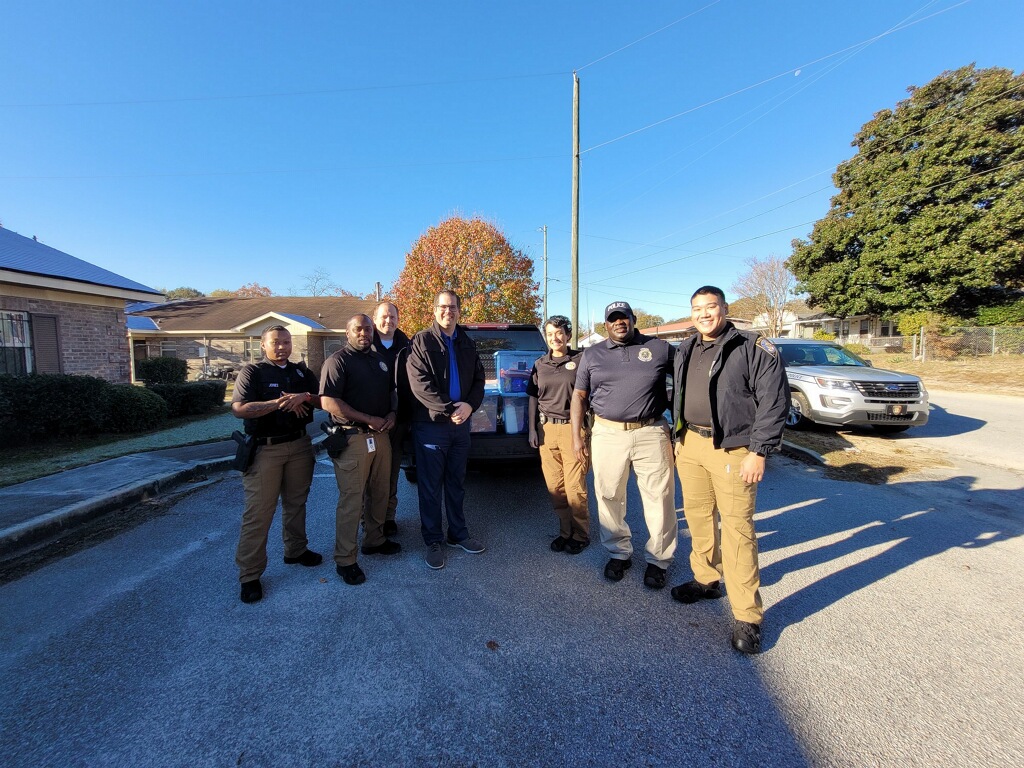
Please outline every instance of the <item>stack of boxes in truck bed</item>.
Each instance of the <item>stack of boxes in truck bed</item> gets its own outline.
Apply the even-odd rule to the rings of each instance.
[[[522,434],[528,432],[528,396],[526,391],[533,364],[542,353],[535,351],[522,352],[508,351],[493,352],[495,377],[487,380],[484,401],[480,409],[473,414],[472,432],[497,432],[499,423],[504,424],[504,434]]]
[[[505,430],[506,434],[517,434],[528,432],[528,396],[526,391],[533,365],[539,355],[535,352],[522,352],[500,351],[495,353],[498,392],[502,395]]]

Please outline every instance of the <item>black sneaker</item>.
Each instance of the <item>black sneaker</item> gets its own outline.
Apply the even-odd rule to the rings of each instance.
[[[723,595],[719,588],[719,580],[706,585],[700,583],[695,580],[693,580],[672,588],[671,593],[672,598],[684,604],[691,604],[703,599],[718,599]]]
[[[401,545],[397,542],[389,540],[385,540],[382,544],[372,547],[363,546],[361,549],[362,553],[368,555],[378,554],[385,555],[392,555],[401,552]]]
[[[550,549],[555,552],[561,552],[565,550],[568,540],[561,536],[559,536],[550,543]]]
[[[307,549],[307,550],[297,557],[284,557],[284,564],[299,564],[308,567],[316,566],[322,563],[323,559],[322,555]]]
[[[260,601],[263,596],[263,592],[261,583],[259,579],[242,583],[241,588],[240,598],[243,603],[254,603]]]
[[[336,565],[337,572],[348,585],[358,585],[364,583],[366,579],[365,574],[357,563],[345,566]]]
[[[383,526],[383,534],[388,537],[397,535],[398,531],[398,527],[396,521],[392,520],[386,520]]]
[[[661,589],[665,587],[667,573],[666,569],[661,568],[653,564],[648,564],[644,576],[644,584],[648,587],[655,589]]]
[[[760,642],[760,625],[741,621],[737,621],[733,630],[731,644],[734,649],[746,654],[759,654],[761,649]]]
[[[574,555],[580,554],[590,543],[589,539],[581,541],[573,539],[570,539],[565,543],[564,550],[567,554]]]
[[[632,564],[630,559],[625,560],[613,558],[607,562],[604,571],[604,576],[608,579],[616,582],[621,581],[624,576],[625,571],[629,569]]]

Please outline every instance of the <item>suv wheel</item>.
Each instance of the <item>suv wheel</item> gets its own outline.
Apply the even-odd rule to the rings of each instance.
[[[791,394],[791,407],[786,420],[786,427],[794,429],[805,429],[810,426],[812,422],[807,416],[810,412],[810,406],[805,396],[801,393],[794,390]]]

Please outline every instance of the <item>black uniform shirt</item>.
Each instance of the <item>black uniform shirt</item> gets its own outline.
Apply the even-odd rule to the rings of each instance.
[[[393,410],[394,379],[387,363],[381,355],[371,349],[365,352],[358,351],[349,343],[344,348],[334,353],[325,361],[321,371],[321,395],[342,400],[353,409],[374,417],[383,417]],[[351,423],[331,417],[336,423],[350,425]]]
[[[693,351],[687,364],[683,410],[683,418],[686,423],[710,428],[713,423],[709,384],[711,367],[719,350],[716,340],[708,341],[698,338],[694,343]]]
[[[624,422],[635,422],[661,416],[667,408],[666,377],[672,370],[675,348],[666,341],[634,332],[632,339],[621,346],[609,338],[584,350],[578,367],[575,389],[589,392],[591,406],[596,415],[609,420]]]
[[[550,351],[535,362],[526,390],[527,394],[538,399],[538,410],[549,418],[570,419],[570,404],[578,366],[583,351],[569,350],[564,356],[555,358]]]
[[[315,395],[319,389],[315,373],[290,361],[283,368],[265,359],[260,362],[244,365],[236,381],[232,402],[263,402],[278,399],[282,393],[308,392]],[[301,417],[289,412],[278,410],[255,419],[244,419],[244,432],[257,437],[271,437],[287,435],[304,429],[313,419],[311,404],[306,415]]]

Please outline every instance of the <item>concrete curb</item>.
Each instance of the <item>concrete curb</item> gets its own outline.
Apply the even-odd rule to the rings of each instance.
[[[810,458],[821,465],[826,466],[827,462],[823,456],[812,450],[795,444],[789,441],[783,440],[782,445],[782,452],[786,454],[787,450],[791,454],[796,454],[795,458]]]
[[[233,456],[195,462],[174,471],[153,475],[114,492],[65,506],[16,525],[0,530],[0,557],[5,559],[25,552],[51,539],[67,533],[75,526],[95,519],[109,513],[144,501],[185,482],[198,474],[229,469]]]
[[[228,455],[221,458],[193,461],[174,471],[151,475],[119,490],[70,504],[21,523],[0,530],[0,560],[10,559],[68,533],[76,526],[160,495],[200,474],[230,470],[234,455]],[[318,453],[322,451],[326,433],[312,438],[313,450]]]

